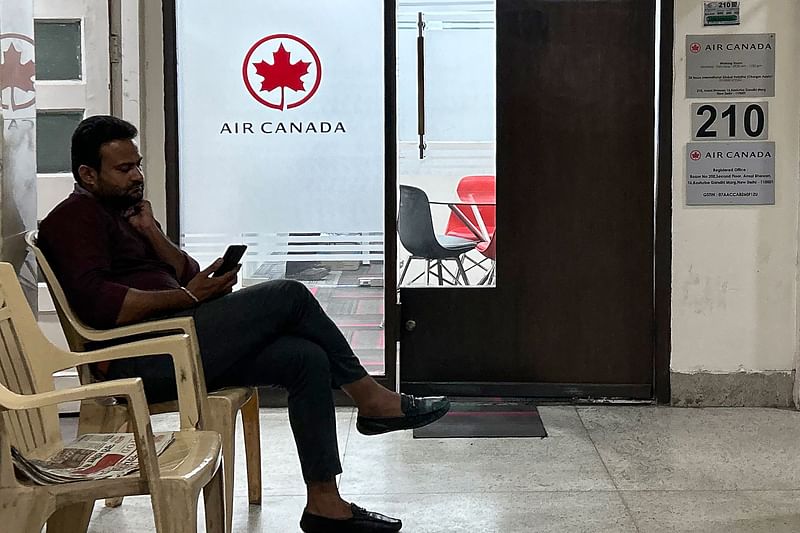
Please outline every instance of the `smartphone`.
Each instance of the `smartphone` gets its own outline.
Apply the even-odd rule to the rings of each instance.
[[[234,269],[239,263],[247,248],[247,245],[229,245],[223,256],[223,263],[212,275],[212,277],[217,277],[225,274]]]

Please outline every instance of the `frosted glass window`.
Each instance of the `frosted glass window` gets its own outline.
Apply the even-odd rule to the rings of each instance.
[[[37,111],[37,173],[71,173],[70,143],[72,134],[83,118],[83,111],[59,111],[55,112]]]
[[[34,26],[36,47],[36,80],[80,80],[82,76],[81,25],[80,21],[64,22],[36,21]]]

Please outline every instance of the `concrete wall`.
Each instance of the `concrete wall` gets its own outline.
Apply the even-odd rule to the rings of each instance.
[[[781,397],[777,404],[790,402],[792,378],[798,345],[797,279],[798,239],[798,182],[800,94],[798,90],[798,54],[800,47],[796,29],[800,18],[800,3],[795,0],[750,0],[742,3],[742,25],[713,28],[702,27],[703,2],[699,0],[677,0],[675,6],[673,138],[673,203],[672,346],[673,398],[676,404],[755,404],[773,402],[748,397],[748,392],[762,394],[765,387],[778,389],[767,394],[771,398]],[[769,139],[776,142],[776,204],[772,206],[737,206],[687,207],[685,197],[686,168],[685,145],[691,140],[690,103],[704,100],[686,99],[685,39],[688,34],[767,33],[776,32],[776,98],[769,98]],[[758,384],[746,373],[777,373],[778,379]],[[743,372],[740,379],[708,376]],[[745,97],[730,101],[749,101]]]

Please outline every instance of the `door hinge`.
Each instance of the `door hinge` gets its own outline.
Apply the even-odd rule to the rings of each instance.
[[[109,59],[111,64],[117,64],[121,63],[121,53],[120,36],[115,34],[110,34],[109,43]]]

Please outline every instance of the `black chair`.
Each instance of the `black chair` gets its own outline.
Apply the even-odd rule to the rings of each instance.
[[[474,241],[446,235],[437,235],[434,230],[429,200],[425,192],[418,188],[400,184],[400,203],[397,224],[399,237],[402,244],[411,255],[405,265],[398,284],[402,284],[412,259],[426,259],[426,275],[429,282],[431,262],[437,267],[437,272],[433,274],[438,277],[439,285],[443,285],[445,281],[443,274],[444,269],[453,279],[452,284],[458,284],[458,277],[461,277],[465,285],[469,285],[462,261],[462,255],[474,249],[478,243]],[[446,260],[453,260],[457,263],[458,269],[457,274],[452,274],[442,263]],[[423,275],[419,274],[411,283]]]

